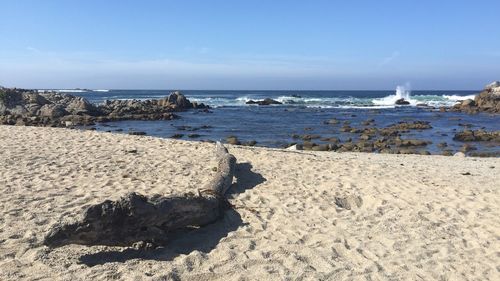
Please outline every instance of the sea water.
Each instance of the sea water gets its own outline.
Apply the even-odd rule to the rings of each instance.
[[[152,136],[170,137],[176,134],[182,134],[182,139],[206,140],[222,140],[231,135],[236,136],[242,141],[256,140],[258,146],[275,147],[282,147],[298,140],[291,138],[295,134],[317,134],[323,137],[337,137],[344,141],[350,138],[355,141],[359,134],[344,133],[339,130],[345,120],[349,122],[351,127],[364,128],[362,122],[368,119],[374,119],[376,128],[382,128],[401,121],[428,121],[433,128],[429,130],[413,131],[404,134],[401,138],[415,138],[433,141],[426,149],[432,153],[440,153],[441,149],[437,147],[437,143],[448,142],[448,149],[456,151],[464,144],[453,140],[454,134],[466,128],[473,129],[500,130],[500,117],[488,114],[469,114],[449,112],[439,112],[438,107],[443,106],[449,107],[464,99],[473,98],[478,91],[410,91],[408,86],[400,86],[396,90],[382,91],[217,91],[189,90],[181,91],[189,100],[206,104],[212,107],[209,113],[196,110],[177,113],[182,118],[171,121],[122,121],[96,125],[96,130],[123,132],[134,131],[143,131]],[[104,90],[94,91],[82,90],[71,94],[81,96],[95,103],[116,99],[123,100],[132,99],[145,100],[165,97],[171,91],[167,90]],[[248,100],[260,100],[265,98],[270,98],[280,101],[282,105],[265,106],[247,105]],[[483,151],[500,151],[499,145],[475,143]],[[410,102],[410,106],[395,106],[394,101],[403,98]],[[334,117],[341,122],[335,126],[323,124]],[[430,107],[415,106],[425,104]]]

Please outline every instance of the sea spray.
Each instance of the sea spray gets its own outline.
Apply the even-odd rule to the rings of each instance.
[[[373,109],[394,108],[396,99],[404,98],[410,102],[413,107],[419,104],[425,104],[436,107],[445,106],[453,106],[457,101],[475,97],[473,91],[410,91],[409,85],[402,85],[391,91],[183,91],[190,100],[200,103],[208,104],[213,107],[250,107],[245,103],[250,100],[262,100],[266,98],[271,98],[283,103],[283,105],[278,107],[319,108],[327,109],[330,108],[350,108]],[[81,96],[86,98],[95,103],[101,103],[108,99],[113,100],[121,100],[134,99],[143,100],[164,98],[166,90],[109,90],[109,92],[99,92],[93,91],[77,93],[69,92],[69,94]]]
[[[372,102],[375,105],[386,106],[395,105],[397,101],[403,99],[406,101],[410,102],[411,105],[416,105],[417,101],[412,99],[411,98],[411,88],[409,83],[404,84],[406,85],[399,85],[396,87],[396,91],[394,95],[390,95],[383,98],[373,99]]]
[[[408,83],[404,86],[402,86],[400,85],[396,87],[396,98],[397,100],[402,99],[409,101],[410,100],[411,92],[409,84]]]

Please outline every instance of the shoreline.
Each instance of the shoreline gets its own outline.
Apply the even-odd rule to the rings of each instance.
[[[500,191],[496,185],[500,180],[500,158],[486,158],[409,155],[291,151],[271,148],[228,146],[229,150],[238,160],[235,183],[228,192],[228,200],[235,207],[227,211],[221,221],[174,238],[166,247],[147,251],[123,247],[87,246],[71,245],[51,250],[41,245],[44,234],[57,220],[71,220],[90,205],[109,199],[115,199],[131,191],[147,195],[171,195],[197,191],[212,176],[215,163],[212,144],[194,141],[185,141],[99,132],[38,127],[0,126],[0,155],[5,163],[0,168],[1,207],[0,226],[0,280],[29,279],[131,279],[135,278],[154,280],[169,279],[217,280],[297,278],[320,279],[376,278],[387,279],[439,278],[496,280],[499,276],[496,267],[498,260],[496,249],[500,247],[496,234],[500,228]],[[345,205],[353,196],[361,199],[362,205]]]
[[[76,96],[57,93],[45,93],[16,89],[0,89],[0,124],[79,128],[89,128],[104,131],[126,132],[137,135],[150,135],[180,139],[197,139],[209,141],[225,140],[226,143],[252,146],[279,147],[285,148],[293,146],[300,150],[353,152],[368,152],[394,154],[432,154],[453,155],[460,152],[470,156],[489,157],[500,157],[500,128],[497,121],[498,116],[485,114],[469,115],[454,110],[470,112],[491,111],[496,108],[497,96],[494,91],[485,91],[477,96],[475,100],[467,99],[462,104],[439,111],[433,107],[421,102],[404,87],[398,87],[396,94],[377,98],[361,92],[357,102],[370,100],[393,105],[397,108],[370,110],[351,108],[308,108],[310,100],[322,101],[326,104],[335,100],[340,105],[351,102],[348,98],[338,95],[316,97],[312,94],[281,96],[273,92],[242,96],[238,93],[231,94],[230,99],[241,102],[247,100],[244,107],[222,107],[211,110],[203,103],[223,99],[227,101],[228,97],[210,96],[199,94],[190,96],[193,102],[177,91],[159,99],[135,100],[142,95],[148,96],[149,92],[110,93],[102,104],[91,103],[88,98],[96,98],[91,95]],[[442,94],[441,99],[446,97],[456,100],[458,96]]]

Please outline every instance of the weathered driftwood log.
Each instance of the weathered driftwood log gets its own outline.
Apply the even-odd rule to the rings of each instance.
[[[188,194],[183,196],[167,197],[154,197],[150,198],[131,192],[117,201],[108,201],[89,207],[79,221],[69,224],[57,224],[51,228],[44,240],[44,244],[51,247],[56,247],[70,244],[93,245],[126,246],[142,241],[157,244],[165,244],[168,240],[170,232],[191,227],[200,227],[214,222],[221,217],[228,204],[223,196],[232,183],[236,163],[236,159],[221,143],[216,144],[216,154],[218,161],[218,169],[215,176],[204,188],[200,190],[199,195]]]

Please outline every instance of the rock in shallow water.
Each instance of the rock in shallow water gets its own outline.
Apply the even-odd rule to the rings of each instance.
[[[489,141],[500,142],[500,131],[491,131],[491,132],[483,130],[465,130],[455,134],[453,140],[466,142],[469,141]]]
[[[411,103],[407,101],[403,98],[400,99],[396,100],[395,104],[398,105],[408,105]]]
[[[283,104],[280,102],[270,98],[266,98],[266,99],[258,101],[250,100],[245,103],[248,104],[257,104],[262,106],[269,105],[276,105]]]

